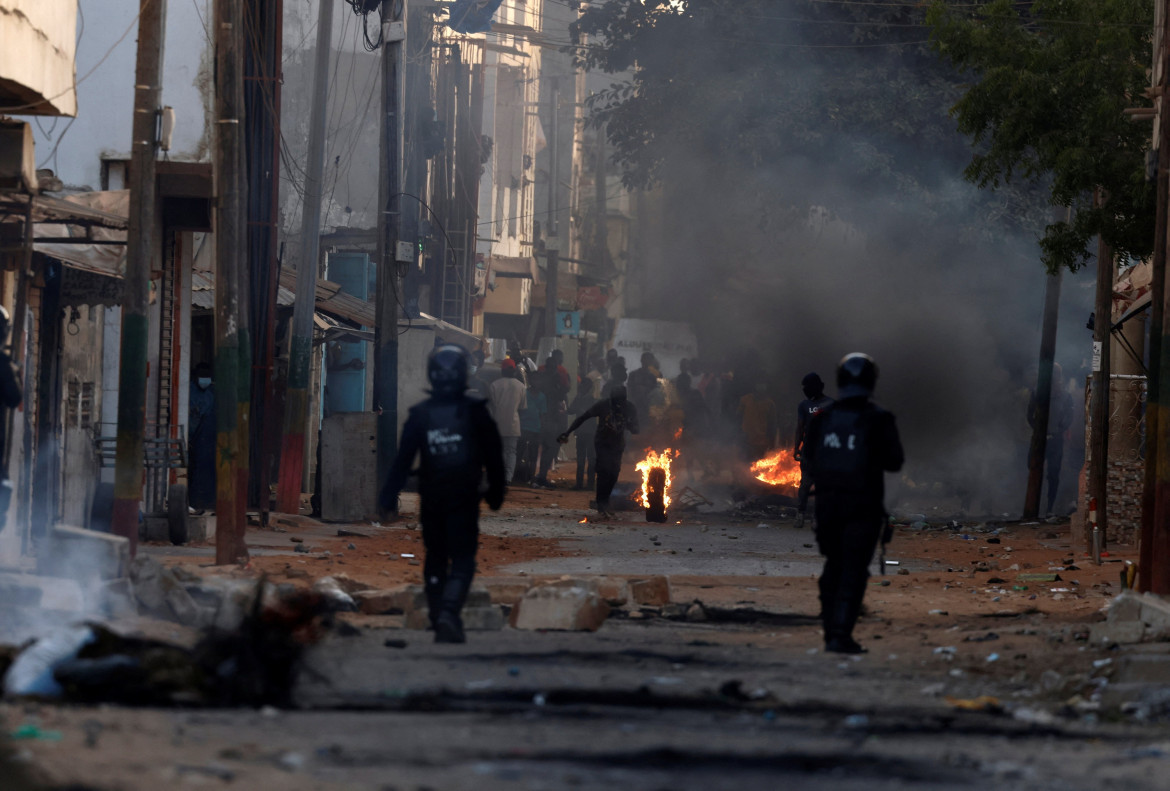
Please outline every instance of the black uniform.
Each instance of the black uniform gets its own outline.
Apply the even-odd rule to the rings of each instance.
[[[851,644],[853,628],[859,615],[869,575],[868,568],[885,527],[883,472],[901,469],[904,457],[893,415],[861,396],[835,402],[812,419],[804,445],[803,456],[813,474],[817,489],[816,507],[818,548],[826,558],[819,584],[826,643],[836,640]]]
[[[412,407],[404,427],[400,447],[381,497],[382,508],[393,511],[416,454],[422,455],[419,472],[420,517],[426,554],[423,571],[432,627],[443,613],[454,617],[457,623],[474,575],[478,535],[480,484],[486,467],[488,486],[484,499],[493,510],[499,510],[505,494],[505,472],[500,435],[484,401],[463,395],[432,397]]]
[[[813,418],[834,402],[832,398],[823,394],[815,398],[807,398],[801,401],[797,408],[797,416],[796,437],[794,447],[794,454],[800,462],[801,476],[801,481],[798,492],[798,510],[802,516],[806,510],[810,491],[813,483],[813,478],[811,470],[804,460],[803,448],[809,425]]]
[[[19,406],[22,400],[22,391],[15,367],[7,354],[0,351],[0,531],[4,530],[12,489],[8,474],[8,459],[7,432],[10,411]]]
[[[638,414],[635,406],[628,400],[611,398],[598,401],[575,419],[563,436],[567,437],[589,419],[597,418],[598,422],[594,440],[596,455],[596,497],[598,510],[608,510],[610,496],[620,474],[621,460],[625,445],[625,431],[635,434],[639,432]]]

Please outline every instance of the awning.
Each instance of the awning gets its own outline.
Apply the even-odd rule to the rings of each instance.
[[[41,195],[34,198],[34,251],[62,261],[69,268],[103,276],[117,278],[123,275],[125,267],[129,204],[129,190],[78,193],[59,198]]]
[[[215,306],[215,277],[213,272],[194,270],[192,274],[192,306],[201,309],[213,310]],[[291,307],[295,301],[295,296],[293,292],[283,287],[278,287],[277,296],[277,304],[281,307]]]
[[[316,309],[364,327],[374,327],[376,322],[375,306],[371,303],[342,291],[340,285],[330,281],[318,279],[316,286]],[[282,269],[280,275],[280,286],[295,294],[297,275],[295,270]]]

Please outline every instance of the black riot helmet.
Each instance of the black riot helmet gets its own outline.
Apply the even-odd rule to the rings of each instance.
[[[874,361],[869,355],[862,353],[849,353],[839,363],[837,371],[837,382],[840,399],[859,397],[871,397],[875,387],[878,374],[878,367]]]
[[[437,396],[453,396],[462,394],[466,390],[469,374],[470,362],[468,354],[462,347],[452,344],[443,344],[433,349],[428,358],[427,375],[432,388],[432,393]]]

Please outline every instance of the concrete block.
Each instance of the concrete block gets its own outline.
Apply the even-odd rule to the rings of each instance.
[[[176,577],[156,560],[140,555],[130,566],[130,575],[135,596],[140,606],[147,614],[195,627],[205,626],[211,619],[210,612],[199,606]]]
[[[1090,629],[1090,643],[1094,645],[1133,644],[1141,642],[1145,633],[1145,625],[1140,621],[1106,621],[1093,624]]]
[[[671,603],[671,592],[669,578],[665,576],[659,575],[647,579],[639,580],[632,580],[628,582],[629,597],[632,602],[639,605],[662,606]]]
[[[488,604],[489,605],[471,606],[465,607],[461,614],[465,629],[469,631],[493,631],[500,630],[504,627],[506,620],[501,606]]]
[[[406,612],[408,607],[403,605],[411,605],[414,601],[400,589],[391,589],[389,590],[369,590],[355,592],[352,597],[357,605],[359,612],[370,615],[393,614],[402,614]]]
[[[43,551],[38,557],[38,573],[49,576],[64,577],[75,580],[102,579],[116,579],[126,576],[130,561],[130,548],[128,538],[58,524],[51,529]]]
[[[1162,688],[1166,688],[1168,673],[1167,657],[1163,655],[1128,654],[1118,658],[1116,672],[1110,682],[1132,684],[1155,685]]]
[[[1156,595],[1148,593],[1141,597],[1141,611],[1140,618],[1147,628],[1147,639],[1161,639],[1170,636],[1170,602]]]
[[[612,607],[619,607],[625,605],[628,600],[628,587],[625,579],[616,579],[605,577],[598,578],[598,582],[599,595]]]
[[[491,578],[483,579],[481,583],[489,592],[491,603],[512,605],[521,599],[532,585],[532,581],[521,577],[506,577],[504,578]]]
[[[371,585],[354,579],[343,573],[332,574],[332,578],[336,581],[339,587],[346,593],[352,595],[357,592],[372,589]]]
[[[512,625],[518,629],[535,630],[596,631],[604,622],[610,611],[609,605],[600,597],[596,582],[591,580],[566,580],[534,587],[528,591],[512,611]]]
[[[1140,617],[1143,597],[1130,591],[1125,591],[1110,602],[1107,613],[1107,621],[1112,622],[1137,621]]]
[[[128,577],[115,580],[107,581],[102,585],[101,594],[102,604],[107,615],[112,618],[133,618],[138,616],[138,604],[134,594],[133,586]]]
[[[425,630],[430,628],[429,611],[425,606],[420,609],[415,609],[406,613],[405,618],[404,628],[414,630]]]
[[[465,606],[466,607],[490,606],[492,604],[491,593],[484,587],[474,583],[469,591]]]

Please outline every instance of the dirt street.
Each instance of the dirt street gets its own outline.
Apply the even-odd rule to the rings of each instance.
[[[782,515],[676,512],[665,525],[648,524],[637,511],[596,523],[586,510],[588,493],[519,489],[500,512],[483,517],[479,582],[492,594],[566,576],[614,581],[660,574],[670,578],[672,606],[618,606],[598,632],[470,631],[467,645],[435,645],[429,632],[403,628],[402,616],[342,616],[351,627],[335,631],[310,651],[290,709],[151,709],[7,701],[0,709],[8,740],[13,759],[47,787],[133,791],[170,787],[264,789],[511,789],[978,788],[1163,788],[1170,763],[1170,644],[1090,645],[1087,633],[1114,595],[1131,548],[1119,547],[1098,567],[1069,543],[1068,523],[920,522],[900,526],[886,556],[886,574],[872,576],[858,639],[870,652],[854,658],[823,654],[816,598],[817,554],[813,534]],[[282,517],[248,535],[254,558],[246,569],[214,569],[212,547],[145,547],[144,552],[202,575],[259,576],[300,586],[339,573],[379,589],[420,580],[421,541],[408,499],[402,519],[390,525],[327,525],[302,517]]]

